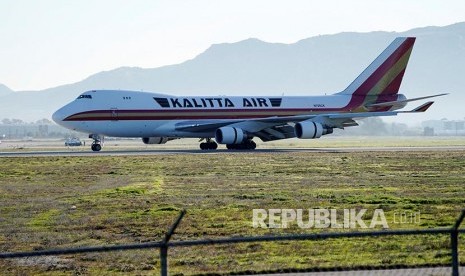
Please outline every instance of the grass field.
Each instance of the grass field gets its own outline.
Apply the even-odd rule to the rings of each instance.
[[[214,238],[234,236],[339,231],[330,229],[301,229],[294,225],[286,229],[257,229],[252,227],[252,209],[289,208],[301,209],[316,208],[351,208],[384,209],[390,228],[430,228],[451,226],[465,205],[465,151],[417,151],[411,152],[295,153],[253,153],[198,155],[168,155],[113,157],[54,157],[0,158],[0,251],[35,250],[73,246],[113,244],[160,240],[182,208],[188,211],[172,240]],[[285,242],[170,249],[170,273],[175,274],[191,274],[251,271],[271,271],[286,268],[307,268],[341,266],[377,266],[403,264],[413,265],[449,263],[449,241],[447,236],[420,236],[416,237],[401,237],[342,239],[312,242]],[[82,274],[157,275],[159,266],[157,250],[141,250],[136,251],[0,261],[0,275],[16,274],[69,275]],[[404,211],[421,213],[421,223],[393,224],[393,215]],[[461,242],[461,255],[465,254],[465,246]]]

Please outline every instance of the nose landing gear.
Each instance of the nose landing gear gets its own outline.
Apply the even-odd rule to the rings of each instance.
[[[94,144],[94,142],[91,146],[92,151],[100,151],[102,147],[101,146],[100,144]]]
[[[102,135],[102,137],[97,134],[91,134],[90,133],[89,138],[93,139],[93,141],[91,147],[92,151],[97,152],[101,150],[102,149],[103,141],[104,139]]]

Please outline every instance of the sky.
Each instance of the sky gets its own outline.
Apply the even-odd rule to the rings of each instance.
[[[276,1],[272,0],[168,0],[164,1],[150,0],[82,0],[78,1],[48,0],[0,0],[0,82],[16,91],[27,90],[39,90],[79,81],[93,74],[123,66],[150,68],[179,63],[192,58],[204,51],[212,44],[238,41],[253,37],[269,42],[293,43],[299,40],[322,34],[331,34],[348,31],[364,32],[375,31],[391,31],[402,32],[412,28],[428,26],[442,26],[465,21],[465,0],[442,1],[436,0],[408,1],[354,0],[350,1],[338,0],[319,1],[301,0]]]

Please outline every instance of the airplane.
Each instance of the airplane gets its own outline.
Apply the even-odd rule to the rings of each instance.
[[[300,139],[314,139],[333,133],[334,128],[342,129],[358,125],[356,120],[370,117],[385,116],[394,116],[399,114],[424,112],[435,102],[429,101],[410,111],[400,111],[408,102],[446,95],[446,93],[409,99],[404,95],[398,93],[416,37],[398,37],[343,91],[327,96],[205,96],[178,96],[156,93],[114,90],[95,90],[84,92],[73,101],[56,111],[52,117],[56,123],[69,129],[87,133],[94,140],[90,148],[94,151],[101,151],[103,136],[124,137],[139,137],[146,144],[163,144],[173,139],[188,138],[200,138],[200,149],[205,150],[216,150],[219,144],[225,144],[228,150],[251,150],[257,148],[253,138],[257,137],[265,142],[296,137]]]

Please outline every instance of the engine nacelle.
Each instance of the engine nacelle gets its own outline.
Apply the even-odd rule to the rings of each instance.
[[[168,137],[143,137],[142,140],[144,144],[164,144],[170,140]]]
[[[329,134],[333,132],[333,128],[325,128],[322,124],[309,120],[301,122],[297,123],[296,122],[294,129],[296,137],[300,139],[314,139],[319,138],[323,135]]]
[[[215,139],[217,143],[222,144],[239,144],[243,142],[245,140],[246,136],[242,129],[233,127],[221,127],[223,128],[218,128],[215,133]]]

